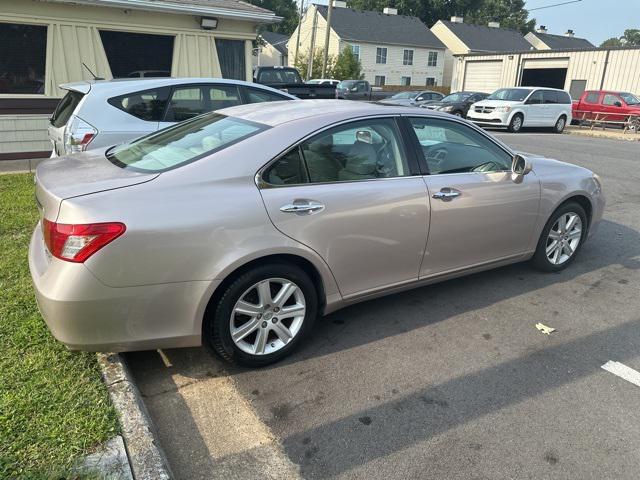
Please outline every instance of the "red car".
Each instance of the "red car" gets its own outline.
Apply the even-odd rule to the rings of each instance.
[[[572,116],[575,121],[596,119],[614,122],[618,122],[627,121],[630,115],[636,115],[640,116],[640,98],[632,93],[627,92],[596,90],[588,90],[583,93],[578,101],[574,101],[572,107]]]

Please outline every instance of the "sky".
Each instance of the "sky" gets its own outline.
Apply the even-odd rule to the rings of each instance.
[[[585,38],[597,46],[608,38],[621,36],[625,29],[635,28],[640,30],[640,0],[581,0],[580,2],[568,4],[546,9],[531,11],[528,17],[537,19],[537,25],[546,25],[549,34],[563,34],[569,29],[574,30],[576,36]],[[569,0],[526,0],[525,8],[529,10],[539,7],[565,2]]]

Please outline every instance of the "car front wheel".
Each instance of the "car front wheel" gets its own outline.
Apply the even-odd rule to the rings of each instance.
[[[301,342],[311,329],[317,314],[317,295],[315,287],[308,275],[300,268],[291,264],[275,263],[257,267],[239,276],[226,288],[217,305],[211,318],[207,319],[204,334],[211,348],[221,357],[230,362],[252,367],[264,366],[280,360],[289,354]]]
[[[508,129],[510,132],[514,133],[518,133],[521,129],[523,125],[523,122],[524,118],[521,113],[520,115],[519,113],[513,116],[509,124]]]
[[[582,206],[574,202],[570,202],[563,205],[556,210],[545,225],[538,243],[536,251],[532,260],[534,265],[541,270],[549,272],[556,272],[564,269],[574,260],[583,243],[586,238],[588,225],[586,214]]]

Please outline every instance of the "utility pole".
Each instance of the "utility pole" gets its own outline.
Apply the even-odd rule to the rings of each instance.
[[[333,0],[329,0],[328,5],[328,10],[326,22],[326,27],[324,48],[322,69],[321,78],[325,78],[326,68],[327,70],[328,57],[329,45],[331,24],[331,20],[333,5]]]
[[[303,15],[304,4],[304,0],[300,0],[300,4],[299,23],[297,29],[297,37],[295,50],[294,57],[294,67],[297,63],[298,57],[298,53],[302,23]]]
[[[312,30],[310,50],[309,53],[308,66],[306,78],[307,81],[311,79],[312,73],[313,63],[315,48],[315,42],[317,23],[317,8],[314,8],[314,14]]]

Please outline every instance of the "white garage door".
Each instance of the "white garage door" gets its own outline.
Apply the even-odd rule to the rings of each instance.
[[[464,78],[463,90],[468,91],[475,91],[491,93],[501,87],[502,65],[502,61],[467,61]]]

